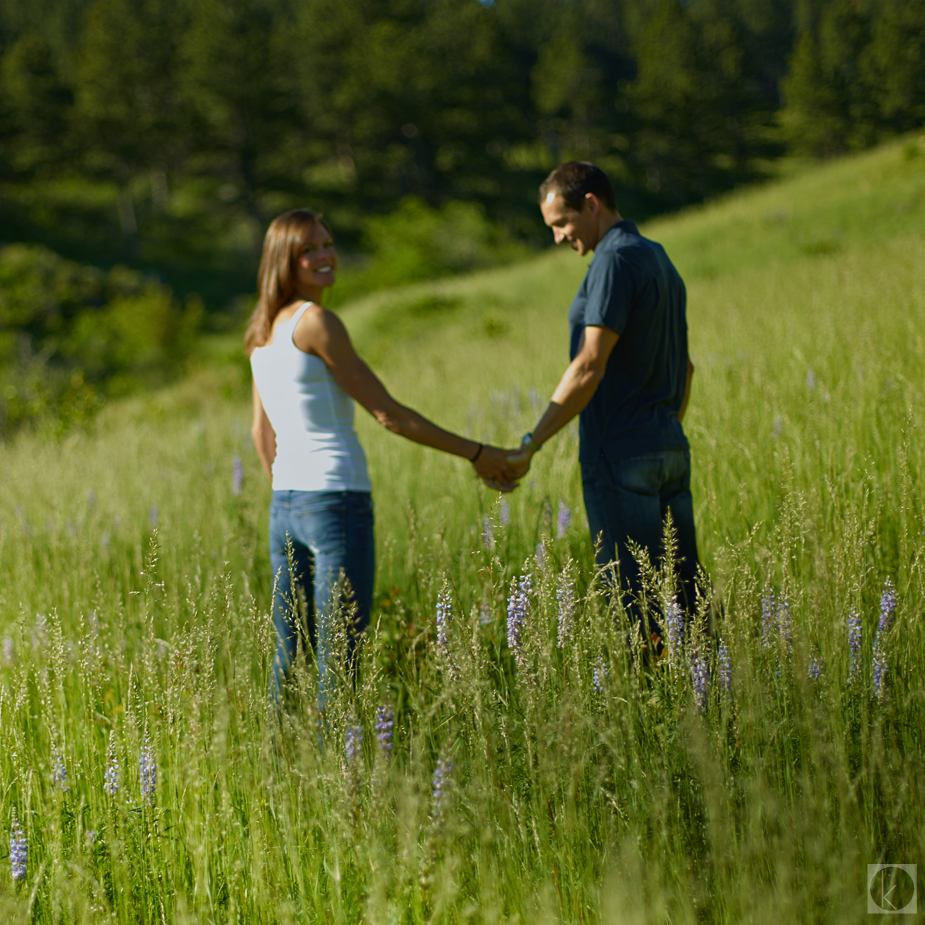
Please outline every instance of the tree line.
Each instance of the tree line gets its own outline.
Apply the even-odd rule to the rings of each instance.
[[[569,158],[595,159],[613,176],[630,211],[644,215],[702,199],[759,174],[768,161],[787,152],[832,156],[925,123],[925,0],[381,0],[5,0],[0,10],[0,177],[10,222],[28,213],[9,190],[76,177],[111,190],[107,213],[130,259],[146,237],[168,239],[168,228],[192,248],[251,249],[267,216],[295,202],[310,202],[334,215],[348,242],[360,243],[366,215],[391,213],[407,196],[435,211],[452,199],[469,202],[516,237],[529,238],[539,232],[533,206],[537,181],[557,162]]]
[[[179,372],[202,326],[232,328],[248,308],[262,233],[270,216],[296,205],[313,205],[331,219],[351,267],[337,287],[339,296],[501,262],[548,238],[535,207],[537,184],[556,163],[573,158],[594,160],[614,178],[622,211],[635,219],[704,199],[766,173],[775,159],[786,155],[833,156],[925,124],[925,0],[4,0],[0,7],[0,434],[28,420],[85,418],[104,398]]]

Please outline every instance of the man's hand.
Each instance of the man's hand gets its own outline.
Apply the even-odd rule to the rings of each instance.
[[[517,449],[507,451],[506,459],[507,465],[513,479],[518,480],[526,474],[530,467],[531,461],[535,451],[527,446],[523,446]]]

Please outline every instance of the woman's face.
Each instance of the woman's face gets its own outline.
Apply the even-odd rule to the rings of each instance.
[[[315,222],[309,231],[296,258],[295,265],[295,287],[299,295],[315,301],[323,289],[332,285],[336,279],[338,259],[333,240],[327,228],[320,222]]]

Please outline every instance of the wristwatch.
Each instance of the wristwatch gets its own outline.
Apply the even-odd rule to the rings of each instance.
[[[541,449],[541,445],[539,444],[533,439],[532,432],[528,432],[522,437],[521,444],[522,448],[528,448],[533,452],[537,452]]]

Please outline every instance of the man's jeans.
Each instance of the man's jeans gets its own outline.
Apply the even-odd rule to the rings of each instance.
[[[330,616],[341,571],[349,581],[356,608],[355,633],[367,628],[372,603],[375,563],[372,499],[370,493],[342,491],[274,491],[270,512],[270,555],[276,586],[273,611],[278,643],[271,694],[279,698],[283,680],[289,675],[300,638],[315,648],[319,673],[319,708],[325,708],[325,691],[332,685],[329,658],[335,629]],[[292,573],[297,586],[292,587],[286,543],[292,546]],[[353,634],[348,632],[348,662],[353,658]]]
[[[678,571],[681,579],[680,604],[692,612],[696,601],[696,577],[699,566],[690,482],[690,455],[688,450],[677,449],[660,451],[610,462],[602,457],[597,462],[581,464],[585,503],[592,540],[601,539],[596,559],[601,566],[617,561],[623,593],[623,601],[628,613],[638,621],[647,642],[653,631],[663,635],[655,621],[650,617],[648,631],[641,623],[642,610],[637,603],[643,593],[639,567],[626,544],[629,538],[647,551],[654,566],[663,556],[664,515],[670,510],[678,542]]]

